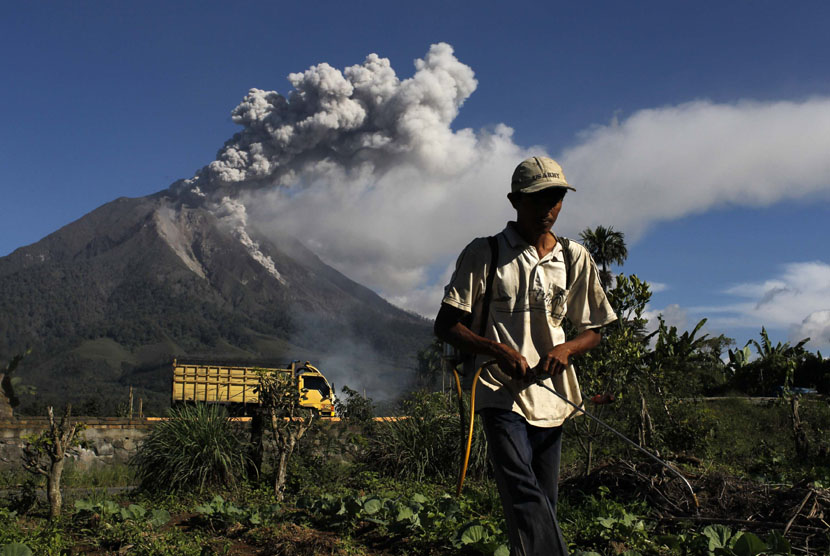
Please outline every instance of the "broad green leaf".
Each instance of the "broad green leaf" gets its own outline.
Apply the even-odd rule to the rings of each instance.
[[[96,504],[90,501],[85,499],[75,500],[74,506],[77,511],[86,511],[93,512]]]
[[[474,523],[466,526],[462,531],[460,535],[461,543],[465,545],[478,543],[486,540],[489,536],[489,534],[485,527],[479,524]]]
[[[734,542],[733,550],[737,556],[755,556],[767,550],[767,544],[754,534],[750,533],[744,533]]]
[[[380,511],[383,507],[383,503],[381,499],[377,497],[371,497],[366,500],[363,505],[363,512],[367,515],[372,515]]]
[[[415,493],[412,497],[412,501],[422,504],[423,504],[427,503],[427,499],[424,495],[419,493]]]
[[[154,527],[160,527],[170,521],[171,517],[168,511],[164,509],[155,509],[151,511],[151,516],[149,522]]]
[[[769,554],[783,554],[787,555],[792,553],[791,545],[787,539],[778,531],[772,531],[766,539]]]
[[[246,512],[242,509],[232,504],[228,503],[224,509],[224,513],[229,516],[240,516],[245,514]]]
[[[10,543],[3,545],[0,549],[0,556],[34,556],[30,548],[24,544],[20,543]]]
[[[140,505],[136,504],[130,504],[127,510],[130,518],[136,520],[140,520],[146,515],[146,511],[144,507]],[[122,510],[122,516],[123,514],[123,508]]]
[[[116,503],[110,500],[107,500],[102,503],[98,505],[102,514],[107,515],[114,515],[119,512],[120,506]]]
[[[494,551],[493,556],[509,556],[510,551],[509,550],[508,546],[504,544],[502,544]]]
[[[212,515],[216,512],[214,512],[214,508],[210,505],[198,505],[194,508],[197,513],[198,513],[206,515]]]
[[[703,533],[709,540],[708,547],[709,551],[713,552],[717,549],[722,548],[729,548],[730,546],[729,540],[732,538],[732,531],[728,527],[718,524],[714,525],[710,525],[704,528]]]
[[[401,505],[397,514],[396,521],[400,521],[411,520],[415,515],[414,511],[408,506]]]

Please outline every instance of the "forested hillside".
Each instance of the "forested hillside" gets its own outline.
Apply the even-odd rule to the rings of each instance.
[[[308,359],[320,364],[331,380],[372,388],[380,395],[405,385],[415,366],[415,352],[429,342],[430,326],[424,319],[400,310],[328,266],[293,238],[280,238],[280,246],[262,237],[241,237],[237,229],[206,209],[189,206],[161,195],[113,201],[34,244],[17,250],[0,261],[0,359],[31,349],[18,374],[38,389],[38,401],[23,399],[22,412],[37,411],[46,404],[68,400],[91,412],[113,411],[126,400],[128,386],[133,385],[149,411],[159,411],[169,403],[170,360],[176,356],[199,356],[246,361]],[[324,368],[329,360],[336,368]]]

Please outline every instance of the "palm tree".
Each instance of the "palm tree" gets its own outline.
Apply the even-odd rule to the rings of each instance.
[[[615,230],[611,227],[598,226],[594,229],[587,228],[580,233],[583,244],[591,254],[597,264],[601,266],[600,277],[605,290],[611,285],[611,274],[607,266],[612,263],[622,265],[628,255],[623,233]]]

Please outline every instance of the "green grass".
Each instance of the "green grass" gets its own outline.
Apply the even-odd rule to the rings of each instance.
[[[170,411],[170,419],[156,425],[142,443],[130,462],[142,487],[154,491],[195,489],[200,491],[207,487],[238,483],[248,462],[246,443],[233,427],[224,408],[217,405],[198,404],[178,406]]]
[[[62,487],[69,488],[106,488],[135,486],[137,481],[135,470],[126,463],[98,464],[87,466],[79,465],[72,461],[68,461],[65,467],[61,483]]]

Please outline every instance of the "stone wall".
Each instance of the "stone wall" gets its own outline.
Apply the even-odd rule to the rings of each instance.
[[[85,446],[73,449],[69,453],[69,457],[81,465],[120,463],[126,463],[138,445],[153,425],[154,421],[146,419],[84,417],[72,417],[73,422],[83,423],[86,427],[82,434]],[[22,448],[26,437],[48,429],[49,423],[47,418],[26,417],[14,420],[0,421],[0,470],[21,467]]]
[[[78,464],[85,466],[99,464],[126,463],[144,438],[155,424],[159,422],[160,418],[144,418],[140,419],[91,417],[72,417],[72,422],[84,423],[85,429],[82,434],[83,446],[70,450],[69,457]],[[49,425],[47,417],[23,417],[18,419],[8,420],[0,420],[0,471],[21,468],[22,448],[26,437],[48,429]],[[347,427],[335,418],[319,421],[313,439],[312,450],[330,453],[333,445],[340,445],[332,450],[342,459],[348,459],[347,450],[341,449]],[[243,418],[234,420],[239,432],[247,438],[250,433],[250,421]],[[272,451],[270,434],[265,432],[265,450],[267,454]]]

